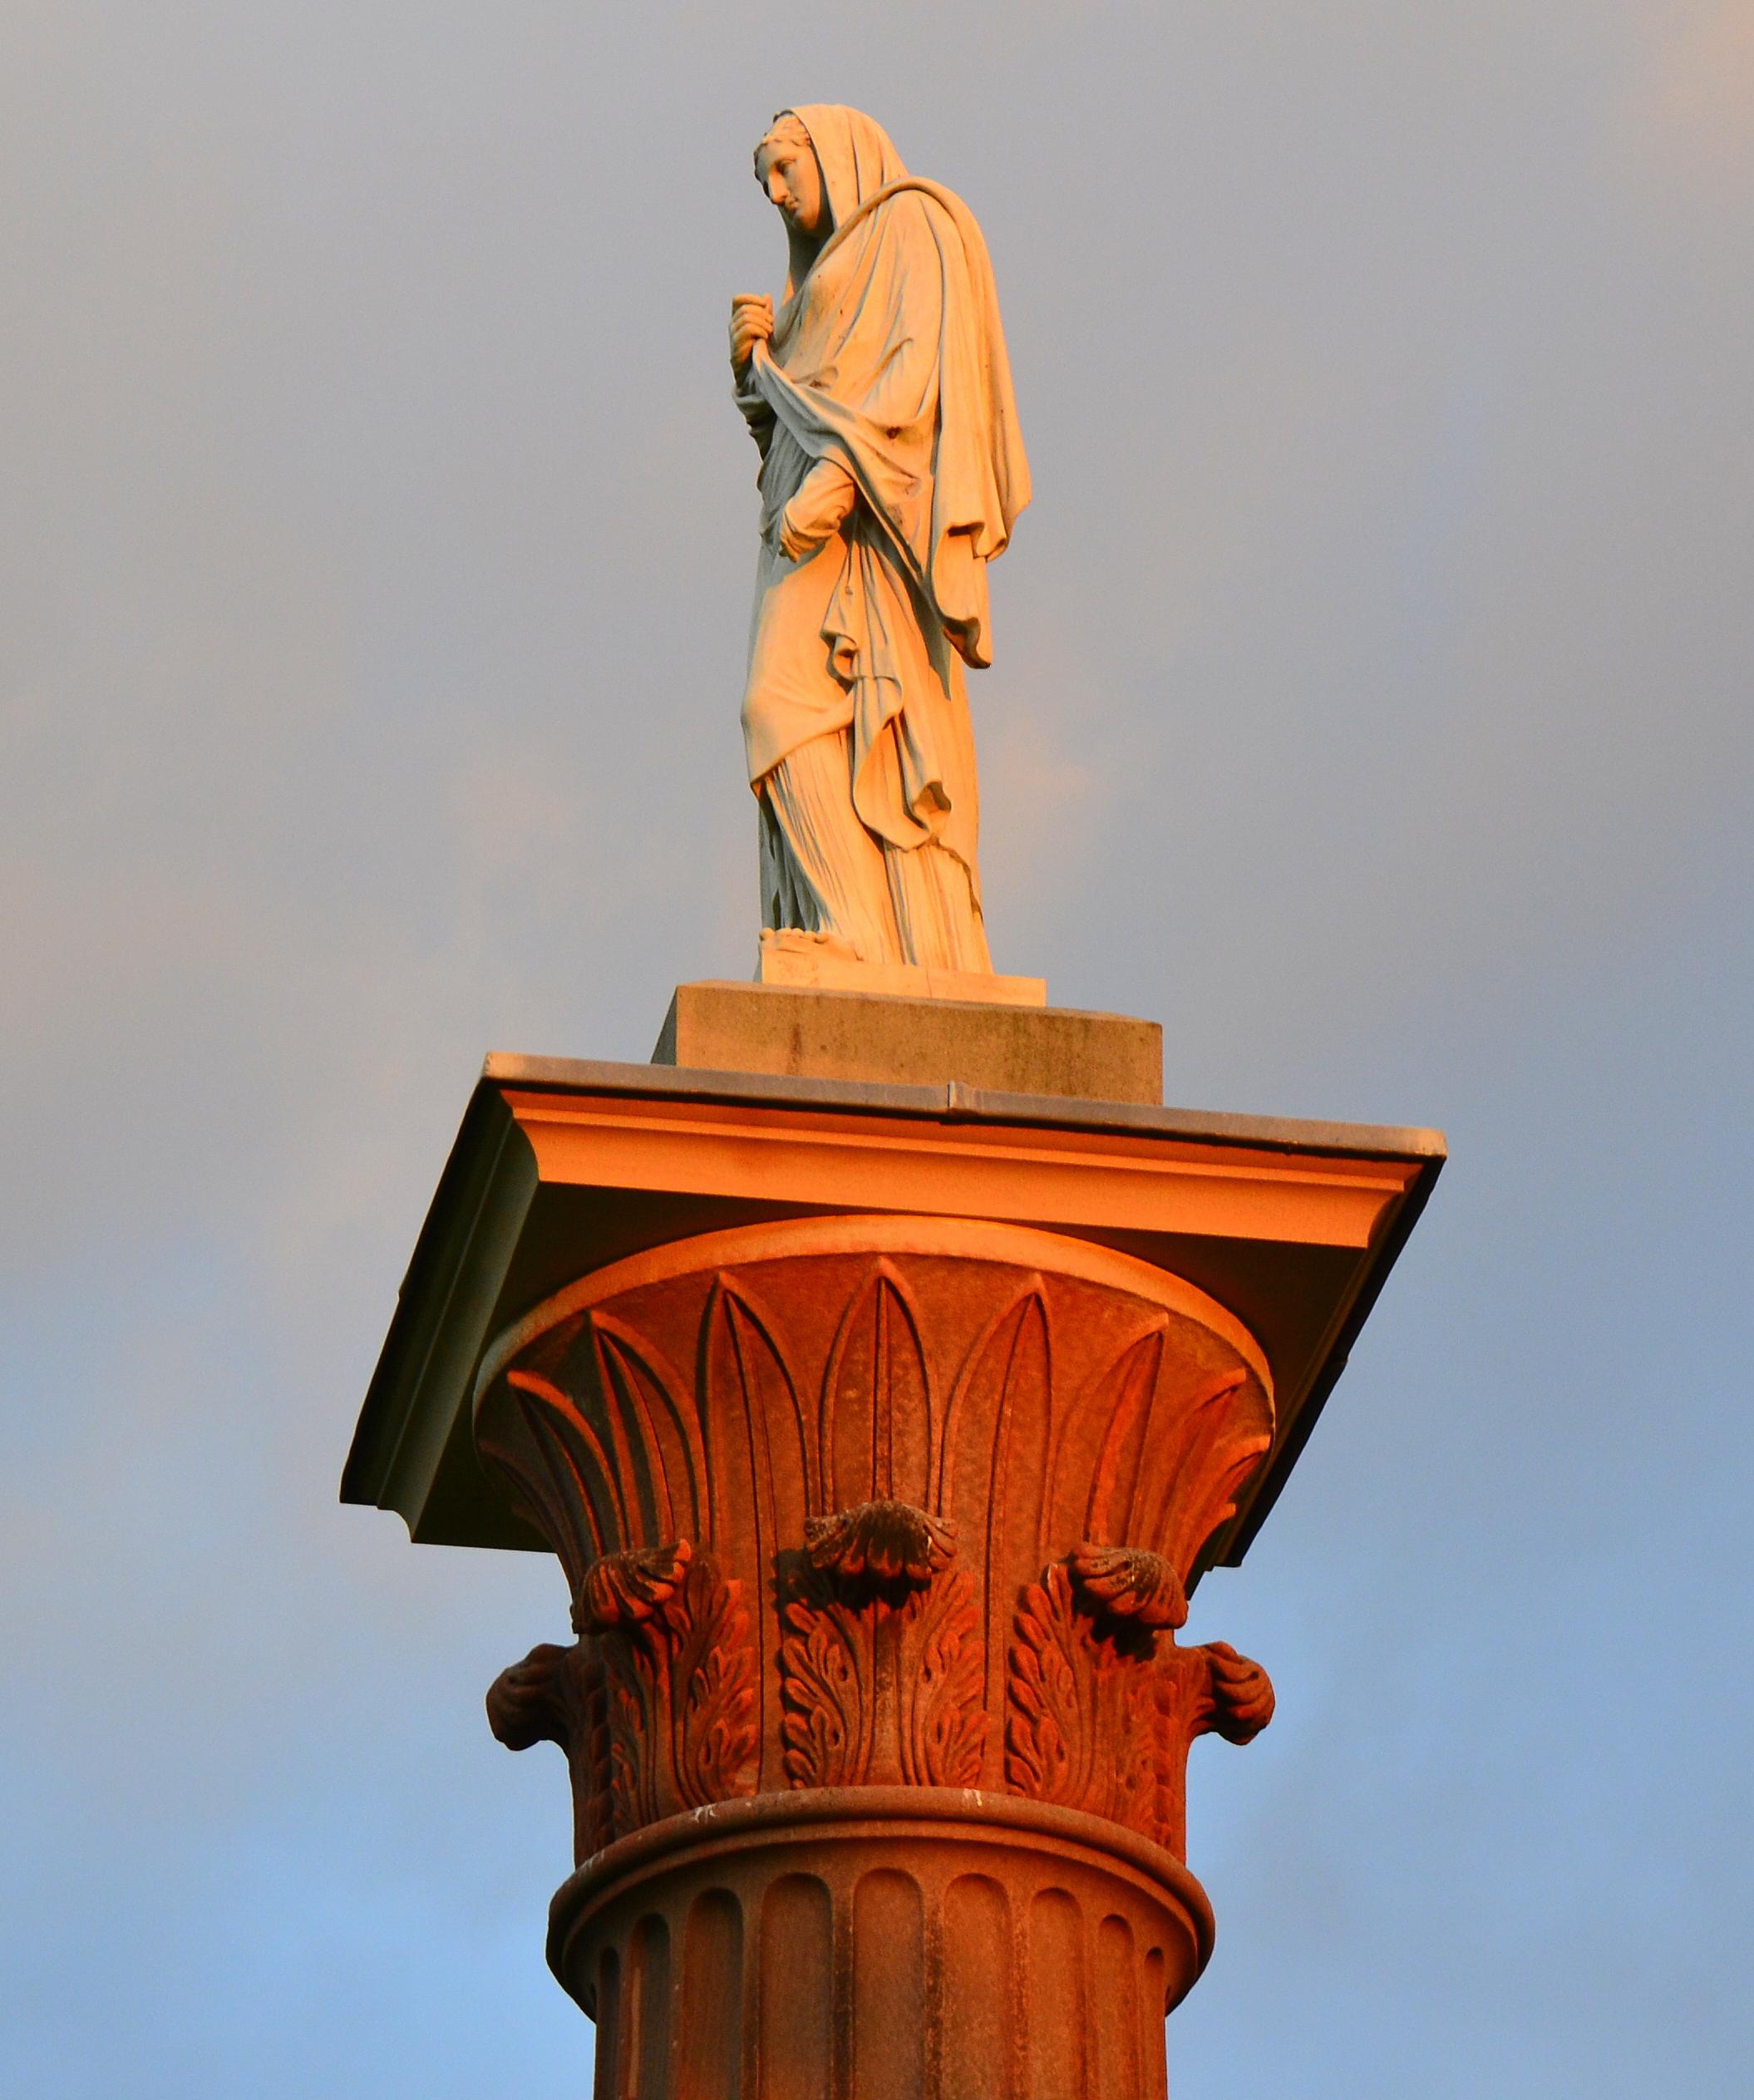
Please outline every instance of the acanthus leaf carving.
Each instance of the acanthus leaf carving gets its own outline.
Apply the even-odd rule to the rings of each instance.
[[[827,1598],[790,1600],[783,1608],[780,1662],[782,1676],[784,1765],[789,1783],[795,1787],[834,1787],[855,1783],[870,1762],[867,1728],[873,1703],[860,1682],[860,1661],[864,1661],[868,1684],[872,1661],[868,1644],[848,1634]]]
[[[1187,1614],[1179,1581],[1159,1557],[1141,1550],[1084,1547],[1027,1590],[1017,1614],[1008,1672],[1005,1776],[1013,1792],[1106,1817],[1135,1828],[1180,1857],[1185,1851],[1185,1762],[1193,1739],[1209,1731],[1244,1743],[1271,1721],[1274,1697],[1265,1670],[1223,1643],[1181,1649],[1173,1634]]]
[[[750,1617],[741,1601],[741,1584],[719,1577],[703,1563],[697,1563],[683,1588],[689,1624],[678,1643],[672,1674],[681,1695],[681,1720],[672,1738],[676,1785],[682,1805],[691,1808],[755,1792],[759,1775],[759,1693],[756,1653],[750,1642]]]
[[[1094,1633],[1090,1614],[1080,1611],[1068,1568],[1057,1563],[1027,1590],[1016,1618],[1017,1639],[1011,1649],[1007,1722],[1007,1778],[1012,1791],[1145,1828],[1155,1787],[1151,1686],[1131,1657]]]
[[[1272,1434],[1271,1391],[1190,1314],[1125,1288],[1037,1265],[906,1250],[849,1265],[839,1241],[820,1272],[802,1256],[712,1264],[606,1294],[537,1335],[477,1398],[477,1448],[559,1553],[571,1581],[577,1649],[536,1653],[495,1688],[501,1739],[562,1741],[574,1775],[579,1846],[594,1848],[655,1819],[767,1787],[879,1784],[1003,1787],[1109,1817],[1179,1846],[1187,1744],[1207,1729],[1245,1742],[1272,1713],[1265,1674],[1226,1648],[1179,1649],[1189,1584]]]
[[[628,1611],[596,1637],[607,1679],[611,1818],[617,1836],[668,1814],[755,1792],[760,1756],[757,1669],[741,1584],[722,1575],[712,1560],[678,1541],[675,1546],[619,1559],[650,1560],[668,1553],[677,1579],[673,1585],[629,1585],[642,1616]]]
[[[784,1608],[781,1650],[785,1770],[792,1787],[896,1783],[953,1787],[976,1785],[980,1775],[988,1719],[982,1704],[984,1655],[973,1577],[950,1566],[956,1546],[954,1525],[910,1506],[885,1500],[810,1524],[808,1549]]]
[[[980,1777],[988,1719],[982,1706],[984,1659],[973,1576],[963,1572],[940,1580],[904,1607],[901,1618],[902,1765],[907,1783],[944,1787],[973,1787]]]

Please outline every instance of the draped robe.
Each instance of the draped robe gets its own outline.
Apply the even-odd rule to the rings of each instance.
[[[864,959],[990,970],[979,907],[976,767],[963,669],[991,661],[985,564],[1002,552],[1029,490],[989,261],[973,217],[951,192],[908,174],[881,129],[856,111],[820,105],[796,110],[815,146],[835,228],[801,285],[788,286],[770,347],[756,346],[738,401],[763,451],[761,550],[742,717],[750,778],[762,804],[764,923],[828,935]],[[819,543],[793,560],[779,545],[785,526]]]

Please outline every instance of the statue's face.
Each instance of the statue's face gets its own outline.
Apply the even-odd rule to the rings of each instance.
[[[811,239],[825,229],[825,209],[822,180],[815,155],[808,146],[795,146],[787,142],[771,148],[764,147],[757,159],[756,173],[771,200],[791,228]]]

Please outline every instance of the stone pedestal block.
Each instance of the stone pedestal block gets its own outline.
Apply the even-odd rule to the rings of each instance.
[[[953,998],[875,996],[875,990],[808,988],[710,980],[677,986],[653,1052],[653,1064],[800,1077],[922,1085],[949,1082],[1013,1094],[1157,1105],[1162,1099],[1162,1031],[1157,1023],[1123,1016],[1022,1003],[978,1003]]]

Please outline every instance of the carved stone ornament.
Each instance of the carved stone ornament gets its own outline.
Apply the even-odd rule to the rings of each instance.
[[[1078,1241],[1013,1226],[903,1218],[828,1219],[757,1226],[672,1245],[595,1274],[545,1304],[495,1347],[478,1388],[477,1445],[559,1554],[571,1585],[576,1649],[540,1649],[495,1683],[489,1709],[502,1741],[559,1741],[572,1766],[579,1858],[668,1815],[771,1791],[865,1786],[982,1788],[1103,1816],[1180,1854],[1187,1743],[1210,1728],[1245,1740],[1272,1710],[1264,1673],[1219,1649],[1178,1648],[1188,1577],[1272,1437],[1271,1388],[1253,1338],[1210,1299],[1158,1269]]]
[[[1161,2095],[1164,2015],[1196,1979],[1211,1945],[1206,1900],[1183,1864],[1186,1752],[1200,1732],[1246,1741],[1272,1714],[1265,1673],[1224,1647],[1180,1648],[1188,1583],[1273,1437],[1271,1383],[1254,1338],[1214,1302],[1165,1271],[1077,1240],[1005,1224],[860,1215],[766,1223],[669,1245],[594,1274],[551,1299],[494,1344],[476,1385],[476,1447],[560,1556],[572,1592],[575,1645],[540,1647],[498,1679],[487,1700],[494,1732],[512,1748],[552,1738],[569,1756],[579,1870],[554,1901],[550,1965],[598,2024],[598,2092],[615,2100],[675,2100],[698,2091],[863,2099]]]
[[[956,1527],[953,1521],[895,1501],[871,1501],[830,1516],[806,1519],[807,1555],[813,1569],[836,1576],[843,1588],[855,1589],[862,1578],[873,1586],[894,1583],[908,1590],[924,1589],[955,1555]]]
[[[1180,1858],[1185,1851],[1185,1775],[1188,1751],[1197,1735],[1214,1731],[1238,1743],[1250,1740],[1271,1718],[1274,1698],[1265,1671],[1221,1643],[1185,1650],[1176,1645],[1170,1620],[1151,1621],[1130,1588],[1108,1605],[1079,1574],[1087,1551],[1052,1567],[1024,1594],[1010,1658],[1006,1777],[1015,1792],[1110,1817],[1149,1837]]]
[[[979,1784],[986,1730],[980,1619],[970,1575],[949,1570],[954,1527],[906,1505],[884,1501],[814,1525],[807,1570],[795,1576],[781,1646],[786,1776],[794,1787],[890,1784],[969,1787]]]

